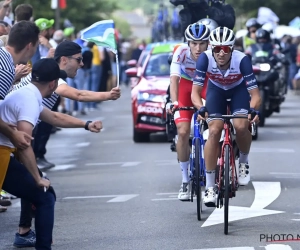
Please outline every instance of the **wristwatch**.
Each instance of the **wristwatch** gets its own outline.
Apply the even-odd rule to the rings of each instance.
[[[89,126],[90,123],[92,123],[92,121],[87,121],[84,128],[86,129],[84,130],[89,130],[88,126]]]

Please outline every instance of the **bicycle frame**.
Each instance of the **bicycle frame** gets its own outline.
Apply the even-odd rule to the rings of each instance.
[[[232,196],[236,196],[234,194],[238,187],[237,183],[237,179],[235,163],[235,157],[233,148],[232,135],[231,131],[232,125],[230,121],[230,120],[225,119],[224,124],[225,135],[224,138],[221,150],[221,153],[219,161],[219,168],[220,166],[219,173],[218,184],[218,188],[220,191],[222,185],[220,180],[222,179],[223,170],[225,162],[225,146],[227,145],[229,146],[230,158],[230,164],[232,167],[231,176],[232,180],[236,180],[232,182],[232,190],[230,199]]]
[[[190,165],[191,169],[191,172],[194,173],[192,166],[194,166],[195,151],[195,140],[198,139],[200,140],[201,149],[199,154],[200,158],[199,163],[200,161],[200,172],[202,177],[200,181],[200,186],[205,186],[205,174],[206,170],[205,170],[204,151],[204,147],[205,143],[202,133],[204,129],[204,122],[202,121],[200,125],[200,122],[196,120],[198,115],[196,111],[193,115],[194,119],[194,136],[192,140],[192,158],[191,156],[192,161]]]

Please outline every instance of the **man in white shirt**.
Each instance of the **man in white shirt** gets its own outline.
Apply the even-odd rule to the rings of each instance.
[[[82,102],[96,101],[115,100],[119,98],[121,94],[119,88],[114,88],[110,91],[106,92],[96,92],[84,90],[79,90],[68,85],[64,79],[59,79],[57,88],[50,98],[43,98],[43,106],[52,109],[55,104],[58,100],[59,96],[61,96]],[[70,41],[63,41],[55,50],[54,58],[58,64],[61,70],[64,70],[69,78],[74,78],[79,68],[83,66],[81,48],[78,44]],[[21,199],[21,211],[19,227],[19,231],[15,237],[14,245],[19,245],[23,242],[23,246],[30,247],[35,238],[34,232],[30,229],[32,220],[31,215],[30,204],[23,199]],[[51,128],[52,126],[44,122],[40,122],[37,127],[37,132],[34,136],[34,140],[33,140],[35,155],[37,159],[38,166],[45,166],[54,165],[46,161],[44,156],[46,152],[46,146],[47,140],[44,140],[48,131],[48,137],[49,139]],[[23,88],[31,83],[31,73],[29,75],[21,79],[20,83],[13,86],[13,92],[20,88]],[[21,236],[26,234],[26,237]]]
[[[66,78],[66,73],[60,70],[58,65],[54,59],[42,59],[33,65],[32,74],[32,83],[14,92],[6,97],[0,106],[0,115],[5,123],[9,123],[17,127],[18,130],[26,132],[30,135],[39,118],[44,121],[58,127],[83,128],[92,132],[100,132],[102,125],[100,121],[91,121],[85,122],[73,117],[63,114],[51,111],[42,105],[43,98],[49,98],[57,87],[59,78]],[[15,151],[13,145],[7,137],[0,133],[0,149],[8,151],[0,165],[0,168],[7,168],[5,179],[3,185],[3,189],[16,196],[29,201],[36,207],[35,221],[36,237],[35,249],[51,249],[53,225],[54,225],[54,215],[55,193],[53,189],[50,185],[50,181],[42,177],[38,170],[32,147],[24,149],[18,149],[17,154],[19,161],[14,157],[10,157],[10,153]],[[9,161],[9,165],[4,165]]]

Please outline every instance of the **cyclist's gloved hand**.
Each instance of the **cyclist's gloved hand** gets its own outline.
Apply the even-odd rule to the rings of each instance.
[[[198,111],[198,119],[204,120],[204,118],[205,120],[208,112],[207,108],[204,106],[202,106]]]
[[[176,108],[180,107],[179,106],[178,101],[174,101],[170,106],[170,109],[171,113],[174,113]]]
[[[259,118],[260,114],[259,111],[254,109],[255,108],[250,108],[249,112],[248,113],[248,119],[252,122],[250,123],[255,123],[255,124],[259,123]]]

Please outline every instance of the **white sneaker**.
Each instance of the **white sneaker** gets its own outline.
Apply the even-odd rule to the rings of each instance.
[[[178,198],[179,200],[184,201],[189,201],[191,197],[190,196],[190,183],[182,183],[179,191]]]
[[[205,190],[205,195],[203,199],[204,204],[208,207],[216,207],[217,194],[216,190],[217,191],[214,187],[209,187],[209,188]]]
[[[241,186],[249,185],[248,184],[250,180],[250,177],[249,164],[245,163],[239,163],[239,165],[238,184]]]

